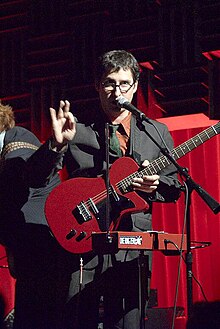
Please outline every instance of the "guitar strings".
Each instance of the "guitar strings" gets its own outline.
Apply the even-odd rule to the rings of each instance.
[[[217,124],[208,128],[190,139],[173,150],[172,153],[176,160],[181,157],[180,151],[184,155],[186,154],[196,147],[202,144],[203,142],[217,134],[220,127],[220,121]],[[133,178],[138,177],[142,178],[144,174],[152,175],[156,173],[164,168],[171,163],[165,156],[161,156],[161,157],[155,160],[151,163],[145,168],[139,172],[137,171],[115,184],[118,189],[129,187]],[[104,190],[89,200],[84,203],[89,206],[91,201],[98,202],[104,200],[107,195],[107,190]],[[109,194],[112,194],[111,188],[109,188]],[[188,152],[186,149],[187,146]],[[154,168],[157,167],[158,169]],[[214,129],[217,128],[217,130]]]

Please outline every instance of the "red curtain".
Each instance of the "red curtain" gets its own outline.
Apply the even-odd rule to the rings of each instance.
[[[0,311],[4,319],[13,309],[14,307],[14,303],[15,283],[15,279],[13,279],[9,272],[7,258],[5,249],[1,244],[0,246],[0,306],[1,308]]]
[[[220,236],[220,214],[214,214],[212,211],[197,193],[195,190],[191,195],[190,219],[191,237],[191,241],[211,242],[211,245],[205,248],[195,249],[192,250],[193,260],[192,270],[195,277],[201,285],[208,301],[220,300]],[[188,168],[189,173],[193,180],[209,193],[214,199],[220,202],[220,138],[218,134],[177,161],[182,166]],[[151,288],[158,290],[158,307],[174,307],[175,293],[179,260],[179,256],[164,256],[160,251],[154,251],[153,266]],[[163,119],[158,120],[167,124],[174,139],[175,147],[186,141],[218,121],[210,120],[202,114]],[[183,192],[180,199],[176,204],[156,204],[154,208],[153,217],[153,228],[156,230],[162,230],[171,233],[181,233],[184,221],[185,199],[185,195]],[[186,273],[186,265],[182,260],[181,265],[181,273],[178,296],[177,305],[183,307],[187,313],[187,296]],[[193,302],[205,300],[198,284],[193,279]]]

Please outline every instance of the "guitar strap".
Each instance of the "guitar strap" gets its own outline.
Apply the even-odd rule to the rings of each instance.
[[[1,158],[5,158],[5,156],[9,153],[18,149],[25,148],[31,149],[33,150],[37,150],[39,147],[33,144],[27,142],[23,142],[19,141],[20,142],[12,142],[6,145],[3,149],[1,156]]]

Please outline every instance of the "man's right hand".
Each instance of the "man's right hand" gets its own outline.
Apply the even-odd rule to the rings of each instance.
[[[58,113],[54,108],[50,108],[50,112],[52,124],[54,142],[54,146],[58,147],[59,148],[67,144],[67,142],[73,139],[75,135],[76,131],[76,123],[75,119],[73,115],[70,111],[70,104],[67,100],[63,101],[61,99]]]

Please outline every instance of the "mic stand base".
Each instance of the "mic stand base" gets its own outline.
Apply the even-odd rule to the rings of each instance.
[[[140,250],[139,253],[138,263],[139,279],[139,305],[140,325],[140,329],[145,329],[145,310],[146,302],[148,298],[148,284],[149,264],[149,257],[148,255],[144,255],[144,250]]]

